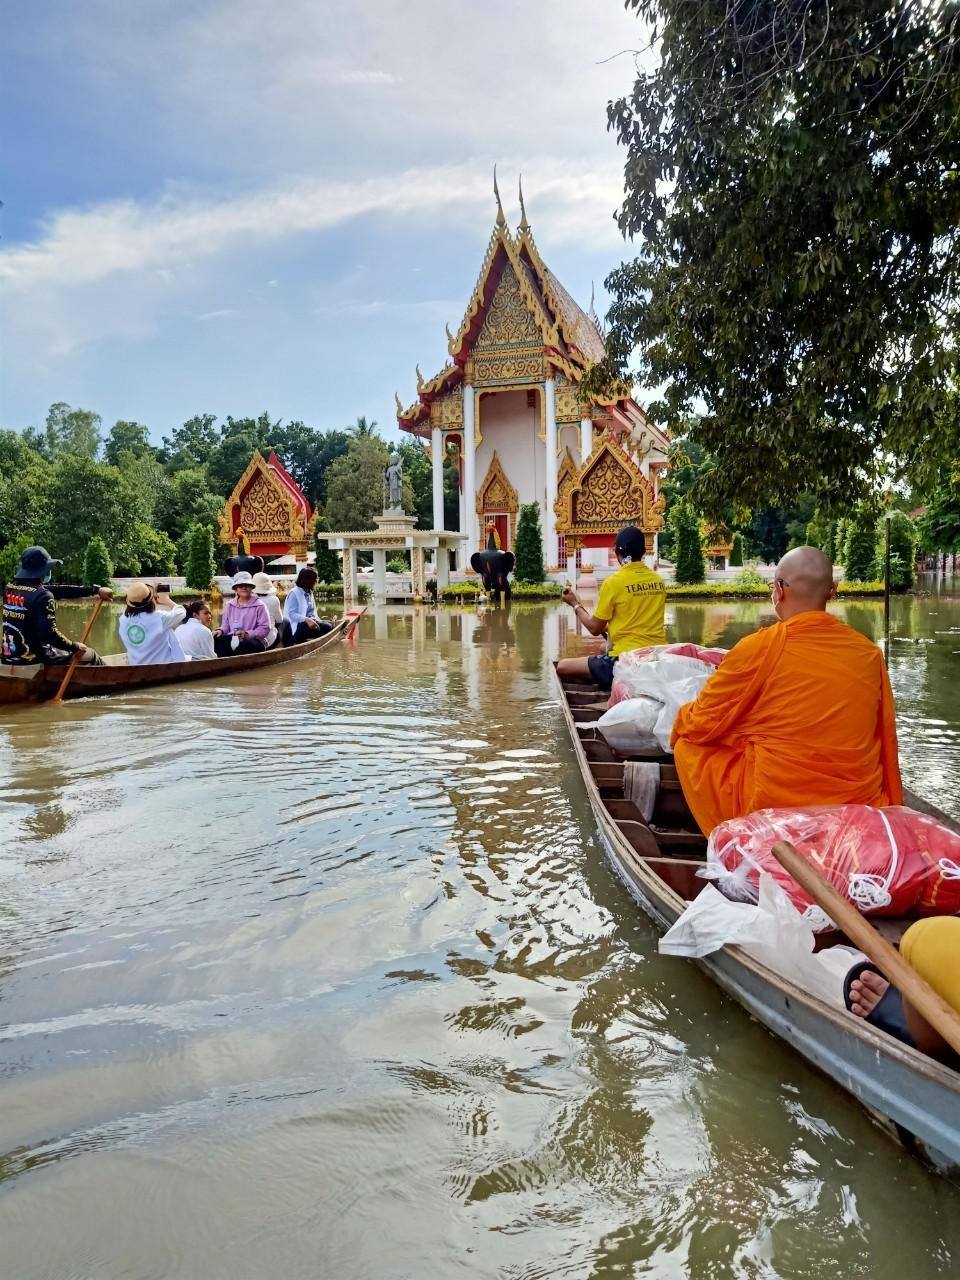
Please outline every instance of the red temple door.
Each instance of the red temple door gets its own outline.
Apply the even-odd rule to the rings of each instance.
[[[500,542],[500,549],[505,551],[510,550],[510,525],[509,512],[487,512],[484,516],[484,547],[486,547],[489,534],[487,527],[491,522],[495,525]]]

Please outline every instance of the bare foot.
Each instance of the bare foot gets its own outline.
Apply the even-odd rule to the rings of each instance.
[[[890,985],[883,976],[867,969],[850,986],[851,1011],[858,1017],[865,1018],[871,1013],[885,993]]]

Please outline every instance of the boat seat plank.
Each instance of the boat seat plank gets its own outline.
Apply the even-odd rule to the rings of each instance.
[[[691,860],[666,857],[651,858],[644,859],[646,865],[687,902],[693,901],[709,882],[696,875],[698,867],[705,864]]]

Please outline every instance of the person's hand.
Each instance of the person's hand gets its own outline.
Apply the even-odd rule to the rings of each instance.
[[[566,586],[562,592],[562,599],[566,604],[574,606],[580,603],[572,587]]]
[[[82,658],[87,652],[87,646],[81,642],[77,642],[77,647],[75,651],[76,655]]]
[[[212,631],[213,637],[219,637],[223,635],[222,629],[218,628]]]
[[[318,629],[318,622],[314,619],[307,619],[306,621],[309,628],[312,629]]]
[[[247,639],[247,632],[242,630],[233,633],[239,639]]]
[[[98,598],[102,601],[108,602],[113,599],[114,594],[111,588],[107,587],[98,587],[97,592]]]

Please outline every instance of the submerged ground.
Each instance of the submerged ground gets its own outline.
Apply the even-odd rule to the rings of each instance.
[[[960,1192],[923,1172],[849,1100],[751,1021],[688,962],[658,956],[655,933],[605,866],[548,678],[549,657],[576,644],[565,609],[517,604],[508,612],[380,610],[364,620],[358,645],[256,676],[8,713],[0,724],[0,1074],[0,1278],[55,1278],[437,1277],[889,1277],[954,1275],[960,1255]],[[898,701],[905,781],[960,818],[960,598],[896,600],[890,666]],[[735,602],[669,605],[670,637],[731,644],[767,614],[764,605]],[[852,624],[878,638],[880,605],[851,601],[842,611]],[[108,618],[96,643],[115,649]]]

